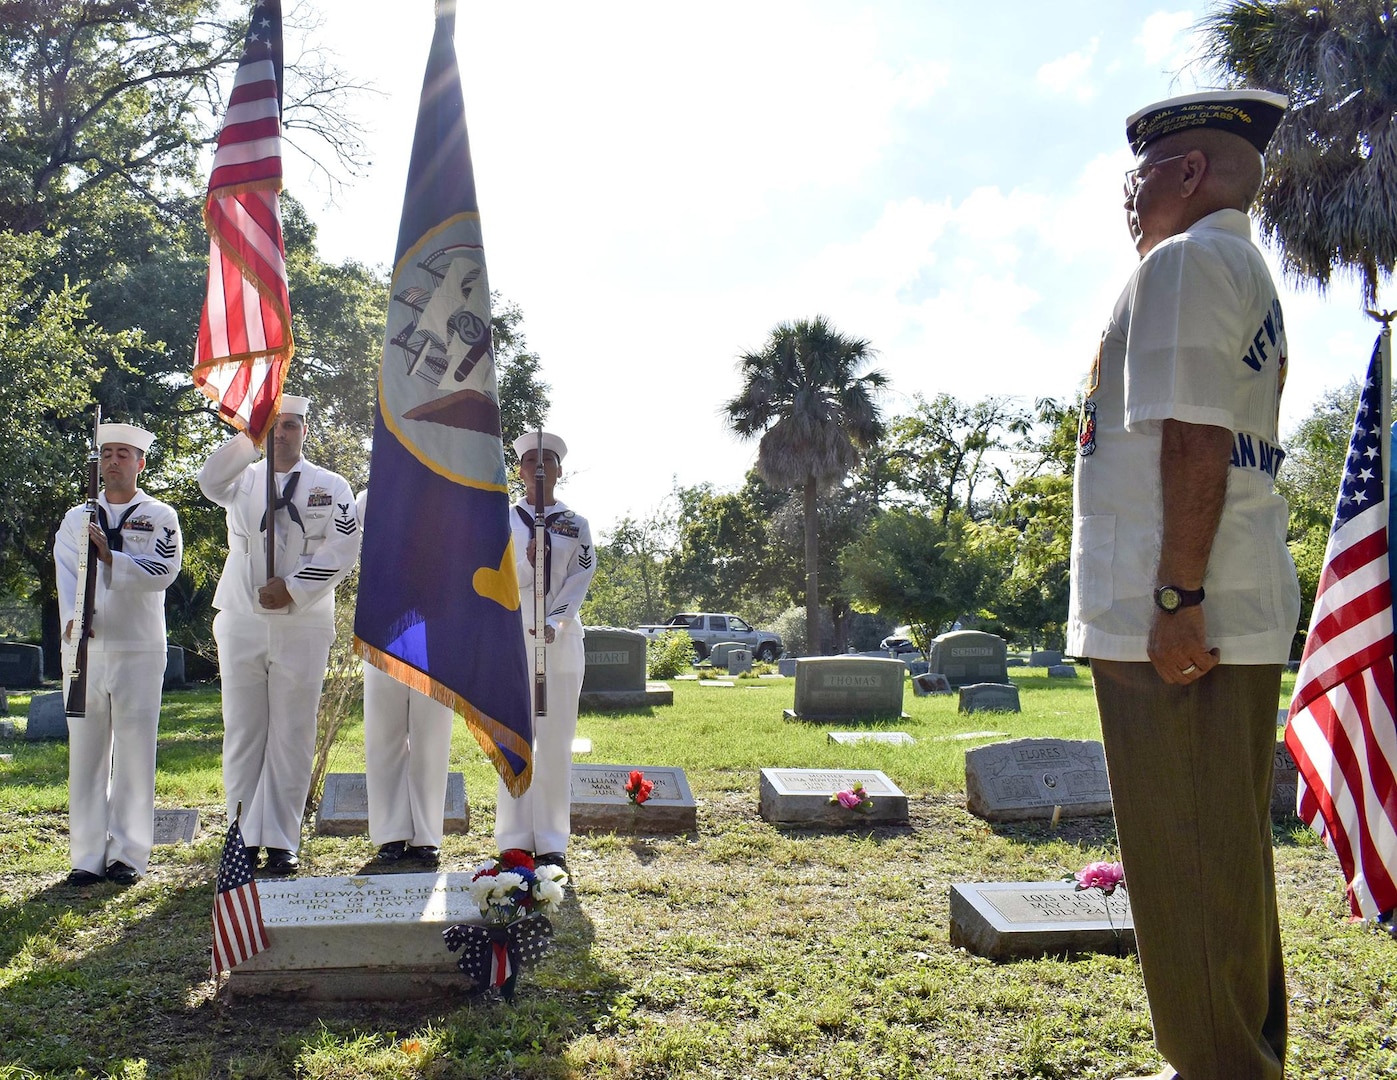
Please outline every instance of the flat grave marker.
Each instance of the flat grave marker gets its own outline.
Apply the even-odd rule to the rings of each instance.
[[[571,774],[571,830],[575,833],[615,833],[646,835],[671,834],[696,831],[697,825],[697,805],[682,768],[660,766],[573,764]],[[631,772],[638,769],[655,785],[650,797],[643,805],[633,804],[624,790]]]
[[[333,773],[326,776],[322,798],[316,814],[315,832],[320,835],[368,836],[368,801],[365,773]],[[443,823],[443,832],[449,834],[464,834],[469,831],[470,817],[463,776],[461,772],[448,772]]]
[[[855,731],[832,731],[827,733],[827,741],[842,745],[853,745],[867,743],[890,745],[914,745],[916,740],[908,733],[899,731],[894,732],[880,731],[873,732]]]
[[[762,768],[760,775],[759,813],[762,819],[777,825],[810,826],[861,829],[879,825],[904,824],[908,822],[908,799],[885,774],[878,770]],[[855,784],[862,784],[872,801],[871,811],[865,813],[829,801],[838,791],[851,790]]]
[[[156,808],[154,814],[154,845],[174,845],[182,842],[192,844],[198,833],[199,823],[199,813],[197,809],[179,808]]]
[[[950,894],[951,944],[996,960],[1012,960],[1068,952],[1100,952],[1116,954],[1134,950],[1134,934],[1127,889],[1118,888],[1107,898],[1097,889],[1076,891],[1074,882],[953,883]]]
[[[1098,741],[1030,738],[999,742],[966,751],[966,810],[991,823],[1052,818],[1058,809],[1066,817],[1110,815],[1112,807],[1103,746]]]

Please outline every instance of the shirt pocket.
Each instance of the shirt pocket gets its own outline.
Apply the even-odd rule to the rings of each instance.
[[[1082,622],[1089,622],[1111,609],[1114,599],[1113,572],[1116,517],[1112,515],[1090,515],[1077,518],[1074,526],[1071,557],[1071,582],[1076,595],[1076,618]]]

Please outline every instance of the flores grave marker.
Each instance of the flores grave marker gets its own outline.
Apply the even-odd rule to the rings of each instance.
[[[1103,746],[1097,741],[1029,738],[1000,742],[966,751],[966,795],[968,812],[990,822],[1001,822],[1050,818],[1059,806],[1064,816],[1110,815],[1112,807]]]

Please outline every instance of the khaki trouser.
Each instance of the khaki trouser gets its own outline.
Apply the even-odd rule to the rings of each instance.
[[[1189,686],[1176,688],[1161,681],[1150,664],[1092,660],[1092,668],[1105,745],[1117,830],[1157,1047],[1183,1080],[1275,1080],[1282,1075],[1286,1044],[1286,994],[1276,901],[1270,811],[1281,666],[1219,666]]]

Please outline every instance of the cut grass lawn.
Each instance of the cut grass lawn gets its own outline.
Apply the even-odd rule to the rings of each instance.
[[[495,1002],[336,1004],[229,999],[207,978],[212,884],[224,826],[219,769],[221,725],[216,691],[167,693],[160,735],[158,805],[198,807],[203,827],[195,845],[157,848],[149,876],[131,890],[66,888],[66,745],[13,740],[0,744],[0,770],[0,1077],[243,1078],[869,1078],[1094,1078],[1157,1069],[1136,960],[1082,955],[1000,965],[950,947],[946,895],[956,880],[1059,880],[1091,859],[1115,857],[1109,818],[991,827],[964,811],[964,750],[980,743],[947,737],[987,729],[1015,736],[1099,737],[1089,678],[1068,681],[1020,670],[1023,713],[958,715],[953,697],[907,698],[908,720],[878,727],[912,733],[915,746],[836,746],[825,738],[830,725],[786,723],[792,682],[743,678],[731,689],[676,682],[674,707],[582,718],[578,733],[593,740],[592,763],[683,766],[700,806],[697,833],[678,837],[584,837],[569,852],[578,887],[557,920],[557,948],[543,964],[524,973],[514,1007]],[[1297,821],[1274,832],[1292,1011],[1291,1076],[1328,1078],[1397,1076],[1397,941],[1348,920],[1336,861]],[[911,826],[842,832],[774,828],[757,816],[757,772],[762,766],[881,768],[910,797]],[[443,870],[466,870],[493,851],[494,774],[463,727],[455,734],[452,768],[465,772],[472,831],[445,839]],[[356,873],[373,853],[367,838],[316,837],[307,832],[302,875]],[[335,746],[330,771],[362,771],[362,726],[351,721]],[[12,694],[12,710],[23,713],[28,699]]]

